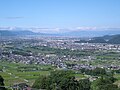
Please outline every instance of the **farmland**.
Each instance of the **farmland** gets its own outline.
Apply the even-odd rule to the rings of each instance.
[[[0,62],[0,65],[3,71],[1,72],[0,73],[1,77],[2,75],[5,80],[5,86],[11,86],[18,83],[22,83],[24,82],[28,84],[28,85],[32,85],[37,78],[41,75],[49,75],[50,71],[52,70],[56,70],[55,67],[53,67],[49,65],[26,65],[21,63],[17,64],[19,63],[16,63]],[[76,76],[75,74],[76,78],[80,79],[81,78],[85,78],[85,76],[81,74],[76,74]],[[22,67],[20,68],[25,70],[19,71],[19,67]],[[37,68],[40,70],[35,70],[33,69]],[[31,68],[32,66],[32,70]]]
[[[27,71],[21,71],[23,72],[18,71],[18,67],[26,67],[26,70],[30,68],[32,66],[28,65],[21,64],[19,63],[20,64],[10,63],[4,62],[0,62],[0,66],[4,67],[3,68],[3,72],[0,72],[0,76],[1,74],[3,76],[5,80],[5,84],[6,86],[10,86],[14,84],[21,83],[19,82],[24,82],[30,85],[32,85],[32,83],[33,83],[35,79],[39,77],[39,75],[48,75],[49,73],[49,71],[44,71],[46,70],[41,71],[43,70],[39,71],[41,70],[37,71],[29,71],[31,70]],[[41,68],[46,69],[44,68],[48,68],[51,66],[36,66],[37,68]],[[34,66],[33,64],[32,67]]]

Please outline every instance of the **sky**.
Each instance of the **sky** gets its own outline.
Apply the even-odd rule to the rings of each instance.
[[[13,29],[17,27],[22,28],[27,28],[38,31],[46,32],[50,31],[51,32],[64,32],[65,29],[69,31],[70,30],[76,30],[80,29],[84,30],[88,29],[105,28],[120,28],[120,0],[0,0],[0,29],[5,28]]]

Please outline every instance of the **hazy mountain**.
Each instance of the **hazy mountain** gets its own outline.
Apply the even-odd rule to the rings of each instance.
[[[104,40],[107,40],[111,38],[110,34],[111,35],[113,35],[120,34],[120,30],[118,29],[103,30],[77,30],[79,31],[74,30],[70,32],[62,33],[56,33],[50,34],[49,32],[47,33],[36,33],[28,30],[24,30],[18,29],[19,30],[15,29],[17,30],[0,30],[0,35],[3,36],[15,36],[30,35],[39,35],[54,36],[70,36],[85,37],[96,37],[104,36]],[[108,35],[106,36],[103,35]]]
[[[75,43],[88,43],[86,42],[91,43],[102,43],[115,44],[120,44],[120,34],[116,34],[118,35],[108,35],[101,37],[96,37],[92,38],[89,40],[85,40],[75,41]]]
[[[120,35],[113,35],[112,38],[107,42],[109,43],[116,44],[120,44]]]
[[[14,31],[4,30],[0,30],[0,36],[16,36],[29,35],[35,35],[38,34],[30,31],[25,30],[23,31]]]
[[[59,34],[55,34],[43,33],[36,33],[31,31],[25,30],[12,30],[14,31],[6,30],[0,30],[0,36],[6,36],[4,37],[9,36],[19,36],[32,35],[36,35],[49,36],[63,36]]]
[[[0,36],[15,36],[15,33],[12,32],[7,30],[0,30]]]
[[[85,30],[75,31],[64,34],[64,35],[73,36],[87,37],[95,37],[107,35],[113,35],[120,34],[120,30],[115,30],[117,29],[113,30]]]

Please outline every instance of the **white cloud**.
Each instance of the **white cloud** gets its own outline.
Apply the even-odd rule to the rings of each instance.
[[[28,29],[34,32],[38,32],[47,33],[55,33],[53,32],[57,33],[60,32],[60,28],[41,28],[37,27],[33,27]]]
[[[75,29],[80,30],[96,30],[98,28],[96,27],[78,27]]]
[[[120,30],[120,28],[118,27],[114,28],[106,27],[81,27],[67,28],[48,28],[34,27],[0,27],[0,30],[29,30],[34,32],[47,33],[64,33],[69,32],[80,31],[87,30],[85,31],[91,30],[89,31],[98,30],[102,30],[100,31],[105,30]]]
[[[13,16],[11,17],[6,17],[3,19],[8,19],[12,20],[19,19],[23,19],[25,17],[19,16]]]

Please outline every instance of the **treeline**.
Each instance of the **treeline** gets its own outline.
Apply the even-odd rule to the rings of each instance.
[[[97,68],[99,67],[96,68],[91,70],[89,69],[83,68],[79,70],[80,73],[88,75],[95,76],[108,75],[113,75],[113,72],[109,71],[111,72],[105,72],[107,71],[103,68]]]
[[[16,50],[17,51],[12,51],[12,54],[15,54],[25,56],[31,56],[30,53],[24,51],[20,51]]]
[[[19,72],[24,72],[31,71],[35,71],[39,70],[38,67],[34,66],[21,66],[23,67],[18,67],[17,70]]]
[[[114,70],[109,70],[104,68],[100,68],[98,67],[92,70],[83,68],[78,71],[78,73],[83,74],[94,76],[110,76],[115,74],[113,73],[117,73],[120,74],[120,69]]]
[[[30,56],[32,55],[28,52],[20,50],[15,50],[11,52],[13,53],[11,54],[15,54],[25,56]],[[10,56],[10,52],[6,51],[2,52],[3,55],[7,55]]]
[[[54,69],[52,67],[48,67],[42,68],[35,66],[23,66],[21,67],[17,67],[17,71],[19,72],[23,72],[34,71],[49,71]]]

